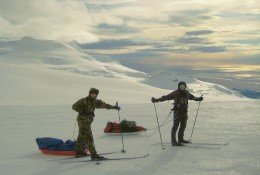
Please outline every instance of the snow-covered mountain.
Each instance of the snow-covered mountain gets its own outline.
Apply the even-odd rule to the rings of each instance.
[[[38,65],[46,68],[62,70],[79,74],[94,76],[112,77],[123,78],[143,78],[147,76],[145,73],[134,70],[123,66],[112,60],[108,62],[102,62],[95,58],[85,53],[83,53],[67,44],[49,40],[40,40],[29,37],[25,37],[13,44],[12,49],[8,52],[2,55],[1,63],[2,62],[14,64],[23,64]]]
[[[40,40],[29,37],[25,37],[15,41],[0,41],[0,80],[1,84],[0,99],[0,104],[71,104],[75,100],[88,94],[88,89],[92,87],[100,88],[101,92],[100,98],[111,101],[119,101],[125,103],[148,103],[151,96],[160,96],[168,93],[172,90],[176,88],[179,80],[185,80],[188,84],[189,90],[197,95],[201,94],[206,95],[209,100],[229,99],[230,100],[241,100],[241,96],[226,88],[215,84],[203,82],[191,77],[181,77],[169,72],[158,72],[150,76],[145,73],[128,68],[111,59],[103,58],[96,58],[87,54],[82,50],[69,43],[65,43],[49,40]]]
[[[146,74],[123,66],[112,60],[104,62],[98,61],[93,57],[84,53],[68,44],[47,40],[40,40],[29,37],[25,37],[20,40],[15,41],[10,44],[10,42],[1,42],[1,48],[5,51],[0,53],[0,79],[1,83],[0,100],[0,104],[71,104],[80,97],[88,95],[88,91],[91,87],[95,87],[101,90],[100,98],[114,102],[118,100],[123,103],[138,103],[148,101],[152,94],[166,91],[164,90],[139,83],[137,81],[147,76]]]
[[[152,74],[144,80],[142,82],[149,85],[156,87],[165,89],[172,90],[177,88],[180,81],[185,81],[187,84],[187,88],[190,92],[195,94],[198,95],[203,95],[207,98],[216,100],[217,99],[225,99],[229,98],[236,99],[246,98],[237,92],[220,85],[207,82],[204,82],[197,79],[192,76],[185,76],[177,74],[173,72],[167,71],[160,71]]]

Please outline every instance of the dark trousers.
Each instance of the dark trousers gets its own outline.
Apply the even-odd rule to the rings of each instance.
[[[187,112],[181,113],[177,111],[174,111],[173,128],[172,126],[171,134],[172,144],[173,142],[177,142],[176,139],[176,133],[179,127],[178,136],[178,140],[179,142],[183,140],[184,136],[184,132],[186,128],[187,122],[188,117]]]

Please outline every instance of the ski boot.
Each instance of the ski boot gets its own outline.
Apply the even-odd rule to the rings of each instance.
[[[193,143],[191,141],[185,140],[184,139],[180,141],[181,143],[188,144]]]
[[[76,150],[76,154],[75,157],[77,158],[90,156],[90,154],[88,150],[88,149],[85,148],[84,150],[83,148],[79,150]]]
[[[179,137],[178,139],[179,143],[189,144],[192,143],[191,141],[183,139],[183,137]]]
[[[104,157],[97,154],[93,154],[92,153],[91,158],[92,161],[101,160],[106,160],[108,159]]]
[[[172,142],[172,146],[185,146],[185,145],[179,142]]]
[[[81,153],[76,153],[75,157],[78,158],[82,157],[86,157],[90,155],[89,154]]]
[[[172,142],[172,146],[184,146],[181,142],[177,142],[175,137],[172,137],[171,144]]]
[[[90,156],[90,154],[88,154],[83,151],[76,151],[76,153],[75,157],[77,158]]]

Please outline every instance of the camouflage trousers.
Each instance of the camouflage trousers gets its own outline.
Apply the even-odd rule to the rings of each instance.
[[[92,155],[97,153],[95,147],[93,136],[91,128],[91,124],[93,121],[93,116],[87,116],[79,115],[77,119],[78,123],[79,131],[76,143],[76,152],[79,153],[83,153],[83,151],[86,147]]]

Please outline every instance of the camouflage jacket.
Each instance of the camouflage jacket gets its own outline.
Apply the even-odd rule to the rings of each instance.
[[[87,116],[88,115],[94,115],[94,112],[96,108],[97,108],[113,109],[115,107],[113,106],[108,104],[100,100],[91,98],[92,97],[88,96],[79,100],[74,104],[73,103],[72,109],[79,113],[81,115]]]
[[[183,94],[179,94],[181,93],[177,90],[176,90],[171,93],[167,95],[160,97],[162,98],[157,99],[162,102],[168,100],[174,100],[174,103],[176,104],[180,103],[178,104],[188,104],[188,100],[194,100],[196,97],[190,93],[188,92],[190,91],[185,90]]]

